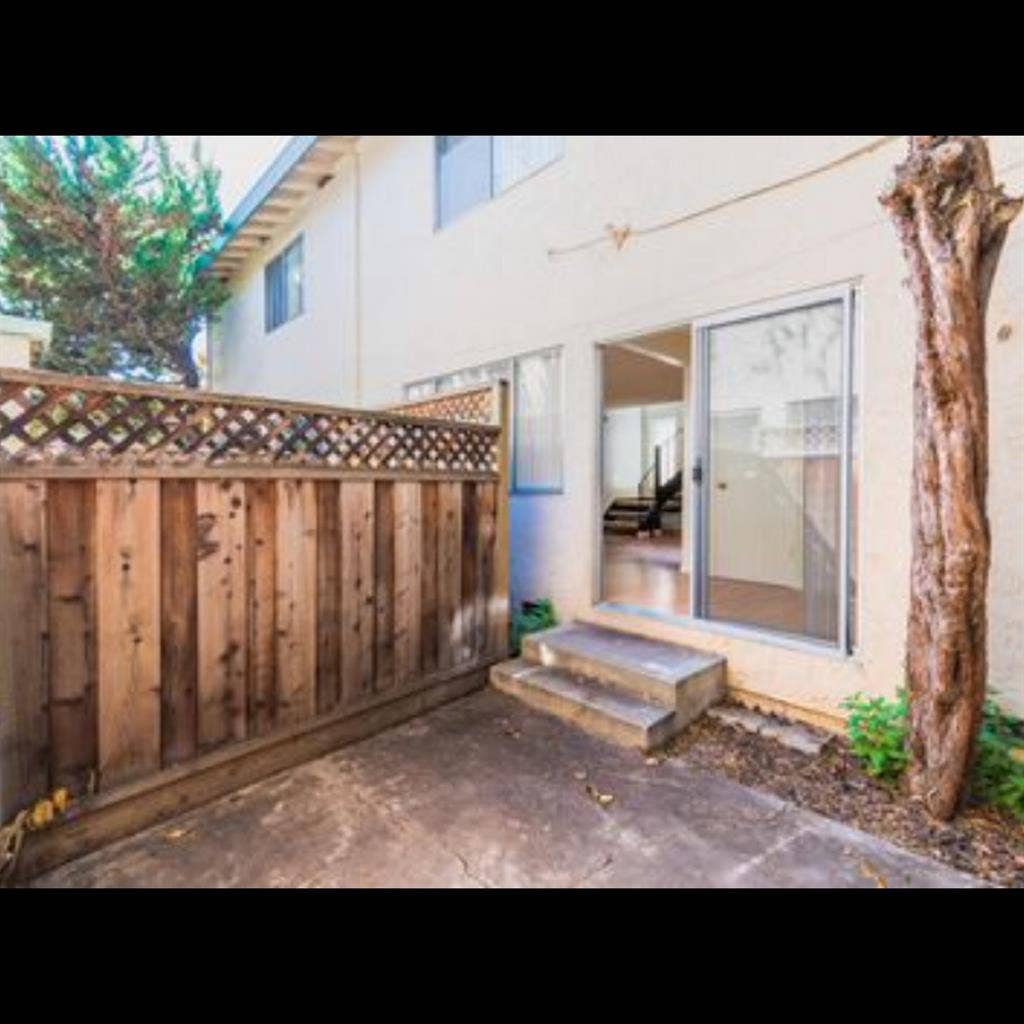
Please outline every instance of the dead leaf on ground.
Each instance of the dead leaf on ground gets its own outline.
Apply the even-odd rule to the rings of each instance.
[[[613,794],[600,792],[596,787],[588,783],[585,788],[588,795],[603,807],[609,806],[615,799]]]
[[[870,861],[865,860],[860,863],[861,874],[865,877],[874,880],[879,888],[888,888],[887,880],[884,875],[875,868]]]

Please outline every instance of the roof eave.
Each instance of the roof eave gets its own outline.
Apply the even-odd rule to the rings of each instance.
[[[279,154],[237,206],[226,222],[224,232],[215,249],[204,262],[203,272],[212,272],[224,279],[230,278],[269,237],[293,217],[331,176],[340,157],[351,150],[358,136],[296,136]]]

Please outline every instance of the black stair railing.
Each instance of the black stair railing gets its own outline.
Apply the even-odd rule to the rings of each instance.
[[[654,485],[650,495],[651,505],[638,524],[638,532],[660,530],[662,525],[661,518],[664,506],[672,499],[681,493],[682,477],[678,440],[683,431],[680,427],[672,437],[673,461],[672,472],[667,480],[663,480],[663,450],[665,443],[655,446],[653,463],[644,473],[638,485],[638,498],[648,498],[644,488]]]

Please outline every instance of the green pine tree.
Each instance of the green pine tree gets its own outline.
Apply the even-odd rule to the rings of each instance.
[[[0,136],[0,294],[8,311],[53,322],[53,336],[44,366],[67,372],[170,381],[196,386],[199,380],[192,344],[205,319],[227,298],[224,284],[200,271],[222,231],[222,218],[218,194],[219,172],[194,148],[189,165],[174,160],[161,137],[89,136]]]

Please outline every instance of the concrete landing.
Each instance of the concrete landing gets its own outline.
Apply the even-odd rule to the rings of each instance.
[[[641,753],[604,742],[489,688],[319,760],[273,777],[56,870],[35,881],[45,887],[285,887],[878,887],[961,887],[981,884],[941,865],[718,776],[695,772],[672,758],[649,766]],[[594,793],[614,797],[602,805]]]

